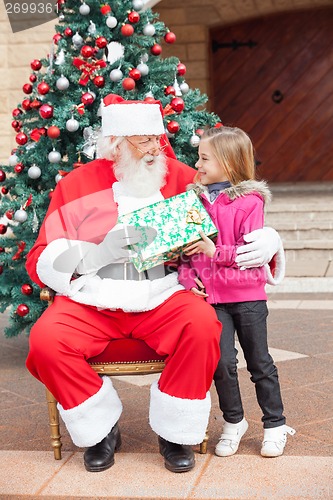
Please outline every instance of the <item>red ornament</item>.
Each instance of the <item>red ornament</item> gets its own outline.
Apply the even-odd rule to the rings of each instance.
[[[110,13],[111,11],[111,7],[108,5],[102,5],[100,9],[101,13],[104,15],[106,15]]]
[[[58,44],[59,41],[62,37],[62,35],[58,33],[53,36],[53,40],[55,44]]]
[[[176,93],[176,91],[174,87],[170,85],[166,87],[164,91],[165,95],[175,95]]]
[[[16,121],[18,120],[13,120],[15,121],[12,121],[11,126],[15,129],[19,128],[20,126],[20,122]]]
[[[31,108],[31,103],[30,99],[24,99],[21,104],[22,104],[22,108],[26,111],[29,111]]]
[[[12,209],[8,210],[5,213],[5,217],[6,215],[7,219],[12,220],[14,214],[14,210],[10,210]]]
[[[40,116],[45,119],[48,119],[53,117],[53,107],[48,104],[44,104],[40,107],[39,112]]]
[[[121,32],[123,36],[129,37],[129,36],[133,35],[134,31],[134,29],[132,25],[128,24],[124,24],[121,28]]]
[[[3,224],[0,224],[0,234],[2,234],[2,235],[6,233],[7,231],[7,225]]]
[[[204,130],[199,128],[199,130],[198,128],[195,132],[196,135],[201,136],[203,135],[204,131]]]
[[[27,94],[31,94],[33,89],[32,85],[27,83],[28,84],[24,84],[22,88],[24,93]]]
[[[60,129],[56,126],[50,126],[47,130],[47,134],[51,139],[55,139],[59,137],[61,132],[60,133]]]
[[[26,316],[29,312],[30,311],[28,306],[25,304],[21,304],[17,307],[16,312],[17,314],[22,317]]]
[[[173,110],[179,113],[183,111],[184,107],[185,107],[184,102],[181,98],[177,97],[176,97],[172,99],[170,104]]]
[[[35,99],[31,102],[30,103],[30,108],[34,109],[38,109],[40,108],[42,104],[39,100]]]
[[[0,247],[0,253],[1,253],[5,252],[5,248],[4,247]]]
[[[38,84],[37,89],[38,93],[42,95],[44,95],[48,93],[50,89],[49,85],[45,82],[42,82]]]
[[[25,168],[23,164],[21,163],[17,163],[14,168],[14,171],[17,173],[21,173],[24,169]]]
[[[41,69],[42,65],[41,61],[37,59],[34,59],[30,64],[30,65],[32,69],[32,70],[37,71]]]
[[[175,43],[176,39],[176,34],[170,31],[166,33],[164,37],[165,42],[171,44]]]
[[[64,31],[64,35],[68,37],[69,37],[73,36],[73,32],[71,28],[70,27],[66,27]]]
[[[152,55],[156,56],[160,55],[162,51],[162,47],[160,45],[156,43],[157,44],[155,44],[151,47],[150,51],[152,54]]]
[[[24,284],[21,286],[21,290],[22,294],[27,295],[31,295],[33,292],[33,287],[29,284]]]
[[[30,82],[34,83],[35,81],[36,83],[37,78],[36,74],[31,74],[29,77]]]
[[[104,37],[99,37],[96,39],[96,43],[97,47],[101,49],[106,47],[108,43],[106,38]]]
[[[81,102],[85,105],[90,105],[94,102],[94,98],[93,95],[88,92],[85,92],[81,97]]]
[[[169,123],[168,121],[167,127],[168,131],[173,134],[178,132],[180,128],[180,126],[178,122],[174,121],[170,121]]]
[[[135,87],[135,80],[131,78],[126,78],[122,81],[122,85],[125,90],[129,91],[134,89]]]
[[[0,265],[0,276],[2,274],[4,269],[3,265]]]
[[[144,102],[150,103],[154,103],[156,102],[154,98],[150,96],[146,96],[148,97],[145,97]]]
[[[92,57],[94,53],[94,48],[88,45],[84,45],[81,49],[81,53],[83,57],[88,58]]]
[[[15,140],[16,138],[16,142],[20,145],[23,145],[27,143],[28,139],[28,137],[25,133],[21,132],[17,134]]]
[[[20,115],[22,114],[22,110],[18,108],[16,108],[12,111],[12,115],[15,119],[16,118]]]
[[[97,86],[96,87],[100,88],[104,87],[105,83],[105,80],[103,76],[97,76],[93,79],[93,83]]]
[[[6,173],[2,170],[0,170],[0,182],[4,182],[6,178]]]
[[[135,80],[136,81],[140,79],[141,78],[141,74],[139,70],[135,68],[133,68],[129,73],[129,77]]]
[[[221,122],[217,122],[214,126],[214,128],[218,128],[223,127],[223,124]]]
[[[2,194],[4,195],[8,194],[9,190],[7,189],[9,188],[3,187],[1,189]]]
[[[182,76],[183,75],[186,73],[186,67],[183,63],[179,63],[177,66],[177,69],[178,75]]]
[[[140,14],[138,12],[134,11],[133,11],[128,14],[128,19],[132,24],[139,22],[140,18]]]

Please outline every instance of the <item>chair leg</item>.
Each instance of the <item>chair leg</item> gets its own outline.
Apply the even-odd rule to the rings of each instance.
[[[209,437],[207,431],[205,437],[203,441],[200,445],[200,454],[206,454],[207,452],[207,446]]]
[[[62,445],[61,440],[59,420],[59,413],[57,407],[57,402],[51,392],[46,388],[46,397],[48,405],[49,421],[50,428],[51,432],[51,444],[53,448],[54,452],[54,457],[57,461],[61,459],[61,447]]]

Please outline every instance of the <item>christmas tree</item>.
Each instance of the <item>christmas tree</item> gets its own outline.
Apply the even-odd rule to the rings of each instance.
[[[219,124],[219,118],[203,108],[208,98],[198,90],[191,90],[185,79],[186,67],[176,57],[162,58],[163,43],[175,43],[176,37],[151,9],[144,9],[143,0],[112,1],[101,6],[98,0],[88,0],[80,3],[76,0],[58,0],[57,7],[59,20],[50,53],[45,59],[31,61],[30,82],[23,85],[24,99],[13,111],[13,127],[16,133],[17,148],[13,150],[7,165],[2,165],[0,171],[1,194],[0,255],[0,311],[10,310],[10,320],[4,334],[10,338],[24,331],[28,333],[46,306],[39,298],[39,288],[30,280],[25,269],[25,257],[35,241],[56,184],[74,168],[94,159],[96,152],[96,139],[100,124],[100,101],[109,93],[119,94],[125,99],[147,100],[152,97],[161,101],[164,111],[165,129],[178,159],[193,167],[196,161],[200,134],[204,127]]]

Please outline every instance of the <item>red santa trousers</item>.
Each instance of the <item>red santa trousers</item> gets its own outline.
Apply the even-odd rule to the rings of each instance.
[[[221,325],[213,308],[202,299],[187,291],[181,291],[174,294],[161,305],[150,311],[131,313],[120,310],[99,310],[94,307],[77,303],[66,297],[58,296],[32,328],[30,338],[30,350],[27,360],[27,369],[50,390],[57,400],[60,413],[76,446],[91,446],[102,440],[118,420],[122,410],[122,405],[110,379],[106,377],[100,378],[86,361],[104,351],[110,340],[131,337],[143,340],[160,355],[167,355],[165,367],[158,382],[152,385],[149,417],[151,426],[156,433],[169,441],[181,444],[196,444],[202,441],[208,421],[210,409],[209,390],[220,355],[219,344]]]

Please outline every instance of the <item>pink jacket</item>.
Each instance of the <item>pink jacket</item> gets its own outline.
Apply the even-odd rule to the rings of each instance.
[[[208,202],[205,191],[199,195],[202,202],[219,231],[216,243],[216,251],[212,259],[201,253],[188,257],[183,254],[179,268],[179,281],[187,290],[197,286],[194,280],[198,276],[203,283],[208,296],[206,300],[211,304],[239,302],[258,300],[267,300],[265,285],[267,281],[266,271],[264,267],[241,270],[235,262],[236,252],[237,247],[244,244],[243,236],[253,230],[262,228],[264,224],[264,202],[270,200],[270,191],[264,181],[244,181],[221,192],[213,203]]]

